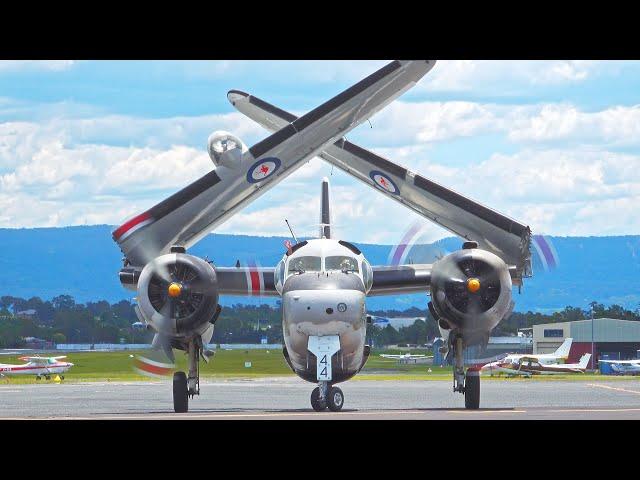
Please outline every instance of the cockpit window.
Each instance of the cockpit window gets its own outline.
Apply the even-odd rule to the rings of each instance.
[[[336,270],[346,272],[359,272],[358,264],[355,258],[344,256],[329,256],[325,258],[325,270],[327,271]]]
[[[290,260],[288,267],[288,272],[289,274],[301,272],[316,272],[321,270],[321,257],[303,256]]]

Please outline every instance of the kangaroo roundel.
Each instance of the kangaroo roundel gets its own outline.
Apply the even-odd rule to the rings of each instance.
[[[397,186],[388,176],[381,172],[377,171],[373,171],[369,174],[371,178],[377,186],[386,191],[395,195],[399,195],[399,189]]]
[[[247,181],[250,183],[257,183],[262,181],[273,175],[279,168],[282,162],[277,158],[273,157],[270,157],[259,160],[250,167],[247,173]]]

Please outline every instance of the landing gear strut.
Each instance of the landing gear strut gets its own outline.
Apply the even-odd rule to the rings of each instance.
[[[200,337],[196,337],[189,341],[187,352],[188,358],[188,376],[183,372],[175,372],[173,379],[173,389],[174,411],[177,413],[184,413],[188,412],[188,407],[189,399],[200,393],[199,384],[199,358],[203,351],[202,341]]]
[[[455,363],[453,375],[454,375],[454,383],[453,388],[454,392],[459,392],[464,394],[465,398],[465,408],[470,409],[478,409],[480,398],[480,382],[479,371],[475,369],[467,369],[466,374],[464,369],[463,346],[463,342],[461,337],[456,337],[454,345]]]
[[[321,381],[316,388],[312,391],[311,398],[311,404],[313,409],[318,412],[323,411],[328,408],[330,411],[337,412],[342,409],[344,402],[344,394],[340,388],[330,385],[329,382]]]

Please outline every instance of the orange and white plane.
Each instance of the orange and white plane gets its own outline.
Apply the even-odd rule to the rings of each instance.
[[[27,362],[21,365],[5,364],[0,364],[0,376],[27,375],[36,375],[36,380],[40,380],[42,376],[49,380],[52,375],[60,375],[60,379],[64,379],[64,375],[74,364],[70,362],[64,362],[60,360],[67,358],[66,356],[45,357],[35,356],[23,356],[18,359]]]

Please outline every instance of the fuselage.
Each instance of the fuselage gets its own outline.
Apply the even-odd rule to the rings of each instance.
[[[285,358],[294,372],[302,378],[311,382],[316,382],[316,357],[308,351],[309,336],[339,336],[340,350],[332,357],[333,383],[342,382],[352,377],[364,366],[368,352],[365,348],[366,330],[366,295],[371,286],[372,271],[370,266],[358,249],[345,242],[325,238],[312,240],[296,245],[291,253],[284,256],[276,269],[276,286],[282,297],[282,315]]]

